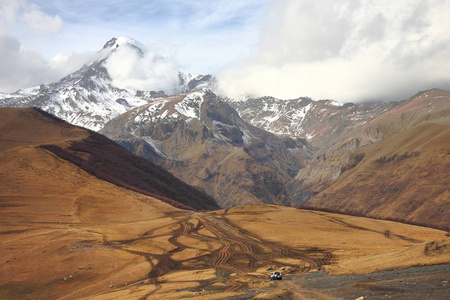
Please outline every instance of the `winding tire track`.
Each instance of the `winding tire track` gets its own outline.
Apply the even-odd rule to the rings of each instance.
[[[226,211],[220,215],[189,215],[173,224],[178,224],[178,228],[172,231],[171,236],[168,241],[175,248],[162,254],[149,253],[123,248],[122,246],[143,240],[155,238],[159,235],[152,235],[158,229],[166,226],[162,226],[145,232],[135,239],[108,241],[107,237],[103,234],[103,245],[109,247],[144,257],[151,267],[147,277],[147,284],[153,284],[157,287],[140,299],[148,299],[161,289],[161,282],[160,277],[168,273],[182,269],[194,269],[198,271],[198,267],[180,266],[182,262],[171,259],[173,254],[189,248],[178,241],[180,236],[185,236],[205,242],[218,242],[220,247],[212,251],[209,256],[197,255],[184,261],[191,261],[201,263],[209,258],[214,268],[222,270],[223,282],[228,285],[225,292],[238,291],[248,285],[237,278],[250,276],[246,274],[264,266],[277,266],[282,265],[277,260],[281,258],[292,258],[303,261],[309,266],[298,268],[298,264],[282,264],[286,266],[291,266],[293,270],[291,274],[302,273],[329,263],[333,257],[329,251],[318,249],[311,249],[303,251],[263,240],[259,237],[249,233],[227,219]],[[205,229],[215,236],[204,235],[199,233],[200,229]],[[205,287],[217,281],[205,281]],[[199,222],[195,226],[189,221],[194,219]],[[234,272],[238,277],[230,277]],[[264,245],[264,252],[260,245]]]

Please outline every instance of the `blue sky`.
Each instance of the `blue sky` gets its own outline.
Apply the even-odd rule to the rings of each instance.
[[[142,1],[138,0],[71,0],[0,0],[0,71],[0,91],[8,92],[42,83],[54,82],[78,68],[110,38],[121,36],[131,37],[145,44],[150,51],[163,55],[183,71],[199,74],[213,73],[218,78],[220,91],[232,97],[248,94],[256,96],[270,95],[281,98],[307,96],[317,99],[331,98],[339,101],[398,100],[407,98],[420,90],[436,87],[450,89],[450,17],[450,0],[319,0],[189,0]]]
[[[248,55],[252,46],[258,40],[258,24],[264,15],[267,1],[183,1],[179,0],[159,1],[140,1],[136,0],[120,1],[101,1],[78,0],[74,1],[56,0],[26,0],[22,8],[17,9],[15,22],[9,25],[9,33],[20,41],[24,46],[39,51],[45,58],[50,58],[62,52],[80,52],[97,50],[112,37],[121,36],[128,36],[138,40],[165,56],[173,56],[183,65],[195,73],[212,73],[238,57]],[[21,15],[33,6],[47,16],[60,18],[63,24],[59,31],[50,33],[38,32],[29,28],[21,19]]]

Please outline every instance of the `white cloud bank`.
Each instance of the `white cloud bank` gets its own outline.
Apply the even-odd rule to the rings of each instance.
[[[335,99],[340,101],[393,100],[403,99],[422,89],[437,87],[450,88],[450,19],[450,1],[438,0],[369,1],[338,0],[320,1],[298,0],[274,1],[266,18],[256,55],[246,63],[226,69],[218,74],[219,88],[226,96],[235,97],[245,94],[256,96],[270,95],[281,98],[295,98],[301,96],[309,96],[315,99]]]
[[[59,34],[63,29],[63,22],[58,15],[52,16],[46,14],[36,5],[25,0],[0,0],[0,91],[5,92],[11,92],[24,87],[34,86],[43,83],[49,83],[57,80],[66,75],[68,69],[66,64],[61,64],[59,60],[49,61],[42,56],[39,52],[28,48],[21,44],[19,40],[9,34],[9,30],[15,27],[19,27],[36,35],[48,36]],[[72,61],[69,65],[73,65],[76,59],[73,56],[71,59],[67,58],[65,62]],[[78,67],[82,66],[78,63]]]
[[[34,9],[27,11],[25,11],[23,17],[26,22],[30,28],[34,31],[39,33],[50,34],[56,34],[62,31],[63,27],[63,22],[58,15],[52,17],[44,13],[38,9]]]
[[[3,34],[8,27],[16,23],[23,23],[30,30],[36,34],[48,34],[52,35],[60,33],[63,29],[64,24],[59,15],[51,16],[43,12],[38,5],[36,5],[26,0],[0,0],[0,24],[4,31]]]
[[[76,54],[70,53],[60,53],[51,60],[46,59],[38,52],[28,48],[21,44],[16,38],[6,35],[0,34],[0,92],[13,92],[19,89],[58,81],[65,76],[77,70],[87,63],[99,58],[100,53],[80,53]]]
[[[179,88],[178,67],[177,63],[173,60],[164,58],[151,51],[145,51],[142,56],[134,49],[123,45],[115,50],[106,61],[105,66],[112,80],[112,85],[122,88],[131,88],[140,90],[159,91],[163,91],[168,94],[173,94],[178,92],[177,88]]]

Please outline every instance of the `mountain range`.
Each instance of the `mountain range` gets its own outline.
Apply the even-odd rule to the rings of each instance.
[[[312,149],[305,140],[278,136],[253,126],[241,119],[236,111],[209,90],[205,89],[183,94],[164,98],[131,110],[108,122],[100,132],[113,139],[131,151],[159,164],[186,182],[204,190],[215,198],[222,207],[229,207],[237,205],[256,203],[271,203],[291,205],[296,204],[284,194],[283,186],[291,180],[304,165],[304,161],[311,155]]]
[[[175,70],[174,94],[119,87],[108,69],[121,48],[137,57],[148,57],[145,46],[133,39],[121,37],[109,40],[92,61],[57,82],[0,95],[0,276],[0,299],[316,299],[411,298],[449,299],[448,270],[450,259],[450,190],[450,92],[437,89],[423,91],[403,101],[354,104],[325,100],[316,101],[306,97],[287,100],[271,97],[230,99],[215,92],[215,78],[210,75],[195,75]],[[284,280],[270,281],[272,271],[280,271]],[[164,58],[156,55],[151,58],[161,62]]]
[[[360,295],[383,296],[388,286],[394,297],[415,295],[445,298],[448,293],[439,284],[448,278],[448,268],[433,265],[448,263],[450,241],[444,231],[394,222],[274,205],[248,205],[219,210],[213,199],[202,192],[185,184],[161,168],[142,158],[135,156],[102,135],[70,124],[36,108],[0,108],[0,276],[0,299],[81,299],[104,299],[199,298],[203,299],[250,298],[262,295],[263,299],[294,298],[299,295],[355,299]],[[341,274],[352,274],[350,283],[340,284],[339,290],[303,286],[318,280],[328,287],[336,279],[341,280],[349,277]],[[274,269],[283,272],[284,280],[275,283],[268,280],[269,271]],[[405,282],[420,285],[423,289],[401,289]],[[417,263],[429,267],[412,269]],[[384,282],[392,277],[401,282]],[[361,274],[383,270],[366,276]]]
[[[363,169],[369,159],[373,161],[383,160],[375,151],[365,149],[380,149],[379,153],[405,132],[413,140],[418,134],[409,133],[427,126],[418,126],[424,122],[434,122],[443,127],[450,118],[449,92],[435,89],[421,92],[407,100],[384,103],[341,103],[331,100],[315,101],[306,97],[288,100],[270,97],[229,99],[214,93],[215,79],[210,75],[195,75],[179,71],[176,89],[180,94],[168,95],[161,91],[146,91],[120,88],[114,85],[106,67],[108,60],[116,50],[125,47],[140,55],[145,55],[146,48],[132,38],[111,38],[99,52],[99,58],[55,83],[17,91],[11,94],[0,94],[0,107],[37,107],[71,123],[97,131],[111,138],[130,151],[168,170],[182,180],[209,194],[223,207],[254,203],[271,203],[295,206],[312,206],[323,209],[334,209],[366,215],[415,222],[421,221],[434,226],[443,226],[449,220],[444,212],[437,219],[433,213],[426,217],[428,209],[419,216],[411,209],[387,209],[375,214],[374,208],[390,201],[394,202],[412,192],[392,178],[393,193],[381,193],[390,199],[381,201],[375,191],[383,190],[382,180],[376,180],[356,205],[353,199],[341,199],[326,192],[352,174],[366,173]],[[448,161],[445,155],[440,161],[442,169],[433,167],[433,163],[423,165],[438,170],[439,174],[424,181],[424,185],[440,185],[431,194],[433,199],[443,199],[444,205],[449,205],[445,180],[448,174]],[[403,162],[413,169],[425,156],[414,156],[410,153],[426,153],[414,148],[403,151],[399,147],[386,157],[409,157]],[[421,192],[405,198],[401,206],[419,207],[429,197],[429,193]],[[389,164],[377,164],[378,174],[392,171]],[[357,190],[366,190],[367,186],[354,185]],[[438,140],[445,153],[445,140]],[[420,147],[431,147],[431,142]]]
[[[97,131],[101,129],[107,121],[133,108],[150,102],[158,98],[167,96],[161,91],[144,91],[128,88],[120,88],[113,85],[112,80],[105,66],[106,62],[116,50],[122,47],[131,49],[141,56],[146,50],[140,43],[130,38],[113,38],[105,44],[103,48],[97,52],[98,59],[85,65],[77,71],[68,75],[55,83],[28,88],[9,94],[0,93],[0,107],[38,107],[52,114],[73,124]],[[211,75],[194,75],[179,71],[178,76],[179,80],[177,89],[181,91],[188,91],[200,87],[206,87],[211,81]]]

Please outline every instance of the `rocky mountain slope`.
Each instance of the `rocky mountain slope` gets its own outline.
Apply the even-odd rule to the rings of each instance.
[[[250,203],[274,203],[292,205],[296,204],[284,192],[284,186],[304,165],[304,160],[312,154],[312,148],[302,139],[282,138],[252,126],[240,118],[237,112],[208,89],[156,100],[151,103],[131,110],[107,123],[101,132],[120,143],[133,152],[156,162],[186,182],[202,189],[215,198],[222,207],[226,207]]]
[[[383,218],[392,218],[436,226],[447,226],[450,220],[446,208],[450,202],[448,191],[448,175],[450,170],[448,134],[448,123],[450,119],[450,92],[436,89],[420,93],[408,100],[401,102],[394,108],[371,120],[362,126],[354,129],[349,137],[336,144],[325,153],[314,156],[286,187],[287,193],[301,202],[320,207]]]
[[[105,137],[94,132],[71,125],[38,109],[27,109],[1,108],[0,113],[0,148],[3,158],[7,157],[31,166],[23,170],[22,180],[33,180],[32,177],[28,178],[27,171],[31,172],[30,177],[35,170],[29,157],[37,154],[37,163],[57,159],[80,169],[100,180],[115,186],[161,200],[174,206],[186,209],[207,210],[219,208],[212,198],[179,180],[165,170],[142,158],[135,156]],[[3,169],[1,176],[2,185],[8,185],[11,179],[8,169]],[[40,174],[48,180],[58,180],[59,175],[46,171]],[[22,154],[28,158],[22,158]],[[45,184],[41,188],[46,189]]]
[[[427,121],[411,128],[385,138],[378,142],[358,150],[352,155],[363,158],[355,167],[351,166],[329,186],[324,185],[314,192],[320,192],[307,203],[311,205],[336,209],[343,212],[379,218],[401,220],[450,230],[450,192],[449,185],[450,163],[450,121],[444,122],[431,122]]]
[[[228,103],[235,108],[243,119],[255,126],[276,134],[294,137],[301,137],[306,139],[321,153],[334,145],[349,136],[354,129],[358,128],[374,118],[396,107],[400,103],[394,102],[386,103],[364,104],[342,103],[331,100],[324,100],[314,101],[309,98],[301,98],[288,100],[284,100],[270,97],[254,98],[228,99]]]
[[[178,177],[204,190],[218,200],[223,207],[249,203],[274,203],[290,205],[316,205],[327,208],[325,197],[312,201],[313,197],[332,186],[346,172],[357,167],[361,161],[368,159],[363,149],[376,144],[382,149],[395,142],[390,137],[413,129],[424,121],[443,122],[449,119],[449,92],[437,90],[424,91],[405,101],[385,103],[364,104],[340,103],[330,100],[313,101],[308,98],[284,100],[271,97],[232,99],[222,99],[213,94],[210,90],[201,88],[214,86],[214,79],[209,75],[194,76],[188,73],[178,72],[177,90],[185,93],[168,97],[162,92],[122,89],[115,86],[107,69],[107,63],[113,54],[124,47],[141,56],[146,54],[146,47],[131,38],[111,38],[98,54],[98,59],[62,79],[57,83],[21,90],[11,94],[0,94],[0,107],[39,107],[71,123],[95,130],[100,130],[116,140],[127,149],[171,171]],[[396,157],[402,157],[405,153],[395,152]],[[90,142],[91,148],[96,146],[96,140]],[[380,143],[387,138],[390,143]],[[402,218],[410,220],[405,214]],[[157,56],[156,60],[165,59]]]
[[[111,39],[104,46],[97,54],[98,59],[85,65],[80,69],[55,83],[25,89],[9,94],[0,93],[0,107],[38,107],[52,114],[73,124],[97,131],[101,129],[107,121],[133,108],[150,102],[157,98],[166,97],[163,91],[144,91],[133,89],[124,89],[114,86],[105,65],[111,55],[121,47],[125,47],[133,50],[139,55],[143,55],[147,51],[143,45],[130,38],[120,37]],[[206,87],[211,84],[211,75],[201,75],[197,76],[179,71],[178,73],[179,81],[177,89],[183,92],[198,88]],[[154,59],[163,59],[161,56]]]

